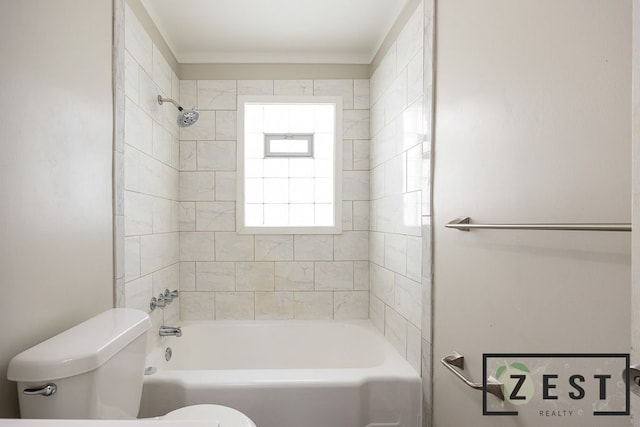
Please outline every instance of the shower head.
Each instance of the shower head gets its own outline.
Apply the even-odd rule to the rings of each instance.
[[[184,110],[177,102],[172,99],[164,98],[159,94],[157,98],[160,105],[164,102],[170,102],[175,105],[178,110],[179,110],[179,114],[177,119],[177,123],[179,127],[186,127],[190,126],[196,122],[199,117],[199,113],[194,108],[190,110]]]

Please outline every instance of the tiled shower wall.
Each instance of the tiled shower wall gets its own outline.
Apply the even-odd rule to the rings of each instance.
[[[124,12],[124,54],[120,64],[124,71],[124,126],[121,165],[116,164],[115,177],[123,176],[123,180],[116,192],[123,194],[124,208],[123,227],[116,224],[116,241],[122,236],[124,264],[122,283],[116,290],[116,305],[150,311],[149,304],[152,296],[156,296],[166,288],[175,289],[179,282],[179,228],[178,223],[179,201],[179,151],[177,117],[177,109],[170,103],[158,104],[157,96],[179,99],[179,80],[129,7],[125,3]],[[149,334],[151,347],[157,342],[157,327],[162,323],[173,324],[179,321],[179,305],[175,303],[162,310],[154,310],[151,315],[154,326]]]
[[[180,82],[180,103],[186,108],[196,107],[200,112],[200,120],[192,127],[180,129],[180,200],[179,211],[180,243],[180,306],[182,319],[366,319],[369,315],[369,80],[193,80]],[[235,232],[236,203],[237,97],[243,95],[276,95],[343,96],[343,233],[339,235],[239,235]]]
[[[425,94],[425,69],[429,81],[431,76],[424,53],[425,25],[431,22],[430,16],[425,17],[425,2],[421,2],[384,57],[371,77],[371,195],[370,272],[371,297],[369,314],[372,321],[394,346],[420,373],[422,362],[422,337],[430,335],[430,319],[423,323],[423,317],[430,315],[430,248],[429,217],[430,195],[429,186],[430,120],[425,119],[430,113],[430,96]]]

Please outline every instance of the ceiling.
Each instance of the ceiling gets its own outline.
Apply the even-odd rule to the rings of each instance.
[[[369,64],[408,0],[171,0],[141,0],[179,63],[308,63]]]

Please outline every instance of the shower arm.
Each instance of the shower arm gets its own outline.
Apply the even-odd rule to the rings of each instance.
[[[171,102],[174,106],[175,104],[176,108],[180,111],[183,111],[183,107],[180,106],[175,100],[168,98],[164,98],[160,95],[158,95],[157,99],[159,104],[162,105],[164,101],[165,102]]]

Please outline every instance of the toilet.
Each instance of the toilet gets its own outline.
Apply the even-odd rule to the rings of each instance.
[[[52,419],[135,419],[139,410],[142,391],[146,348],[146,332],[152,327],[148,314],[136,309],[118,308],[106,311],[15,356],[10,362],[7,374],[8,379],[17,382],[21,418]],[[256,427],[251,419],[237,410],[220,405],[204,404],[180,408],[156,419],[171,420],[211,420],[211,426],[228,427]]]

